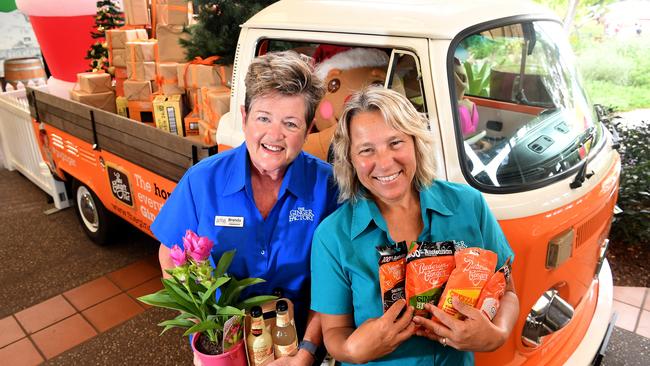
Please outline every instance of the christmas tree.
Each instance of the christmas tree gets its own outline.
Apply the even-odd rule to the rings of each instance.
[[[102,70],[107,71],[109,66],[108,59],[108,50],[105,38],[105,34],[106,30],[117,28],[125,24],[123,14],[117,7],[113,0],[97,1],[97,14],[95,19],[96,29],[90,33],[92,38],[99,40],[92,44],[86,55],[85,59],[90,60],[90,71],[95,72]]]
[[[188,40],[180,39],[181,45],[186,48],[188,60],[191,60],[198,56],[204,58],[215,55],[220,56],[218,64],[232,64],[235,53],[241,25],[256,13],[265,7],[278,0],[253,1],[243,0],[194,0],[195,13],[198,9],[198,23],[186,30],[191,36]]]

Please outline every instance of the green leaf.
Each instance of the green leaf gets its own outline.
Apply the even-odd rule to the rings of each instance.
[[[194,327],[195,323],[189,320],[185,320],[171,319],[172,320],[167,320],[162,322],[157,325],[162,326],[171,326],[176,327],[189,328]]]
[[[218,277],[215,282],[206,292],[202,294],[201,299],[202,303],[206,303],[206,302],[210,297],[214,295],[215,290],[230,280],[230,277]]]
[[[215,329],[221,330],[222,326],[212,321],[204,321],[199,323],[198,323],[193,326],[185,331],[184,336],[187,336],[194,333],[201,332],[208,330]]]
[[[229,267],[233,259],[236,252],[236,251],[237,250],[233,249],[222,254],[222,255],[218,262],[214,272],[214,276],[215,278],[219,278],[223,276],[225,274]]]
[[[235,307],[229,306],[220,307],[216,305],[214,307],[216,310],[216,315],[221,316],[241,316],[245,315],[245,314],[244,310],[239,309]]]
[[[258,278],[248,278],[240,280],[239,281],[233,278],[229,283],[225,290],[222,291],[222,294],[218,302],[218,305],[223,306],[235,303],[238,299],[242,291],[247,287],[257,284],[265,282],[265,280]]]
[[[179,288],[172,280],[163,279],[163,284],[169,295],[172,299],[174,301],[186,308],[191,310],[192,313],[199,313],[199,309],[197,307],[193,302],[190,296],[186,293],[184,289]]]
[[[238,303],[236,306],[238,308],[247,310],[254,306],[263,304],[273,300],[276,300],[278,298],[276,296],[264,295],[260,296],[257,296],[249,298]]]
[[[138,300],[146,304],[153,306],[171,309],[194,314],[199,312],[194,313],[193,310],[182,305],[175,301],[170,297],[166,294],[162,295],[157,293],[155,294],[147,295],[139,297]]]

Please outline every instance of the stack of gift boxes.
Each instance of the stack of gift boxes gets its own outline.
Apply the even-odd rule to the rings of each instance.
[[[107,73],[99,73],[87,72],[77,74],[77,83],[74,88],[70,92],[70,98],[81,103],[111,112],[116,113],[115,95],[111,83],[111,75]]]
[[[195,60],[185,64],[186,56],[184,48],[180,45],[179,39],[190,36],[182,31],[188,24],[188,2],[181,0],[151,0],[151,18],[147,6],[148,0],[126,0],[123,2],[127,27],[107,31],[107,43],[109,50],[109,61],[115,72],[113,111],[143,123],[149,123],[163,130],[182,136],[196,136],[207,144],[215,144],[217,124],[222,115],[229,111],[230,91],[228,83],[231,76],[231,67],[214,65],[215,57],[204,60]],[[147,30],[141,27],[152,24],[155,39],[148,39]],[[110,75],[104,74],[103,79],[110,83]],[[75,87],[77,95],[85,90]],[[142,12],[143,4],[147,10],[146,14]]]

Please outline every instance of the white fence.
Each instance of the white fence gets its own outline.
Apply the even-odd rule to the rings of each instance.
[[[10,170],[17,170],[52,197],[56,208],[61,209],[71,206],[67,196],[64,183],[54,179],[47,165],[43,161],[32,125],[28,102],[25,95],[25,90],[17,90],[0,94],[0,147],[4,155],[4,163],[6,168]]]

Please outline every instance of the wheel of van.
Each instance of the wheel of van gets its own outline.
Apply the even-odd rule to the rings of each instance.
[[[76,214],[86,235],[95,243],[99,245],[105,245],[109,243],[110,235],[112,229],[115,224],[115,220],[111,212],[108,211],[92,190],[82,183],[77,181],[73,187],[73,191],[75,199]]]

